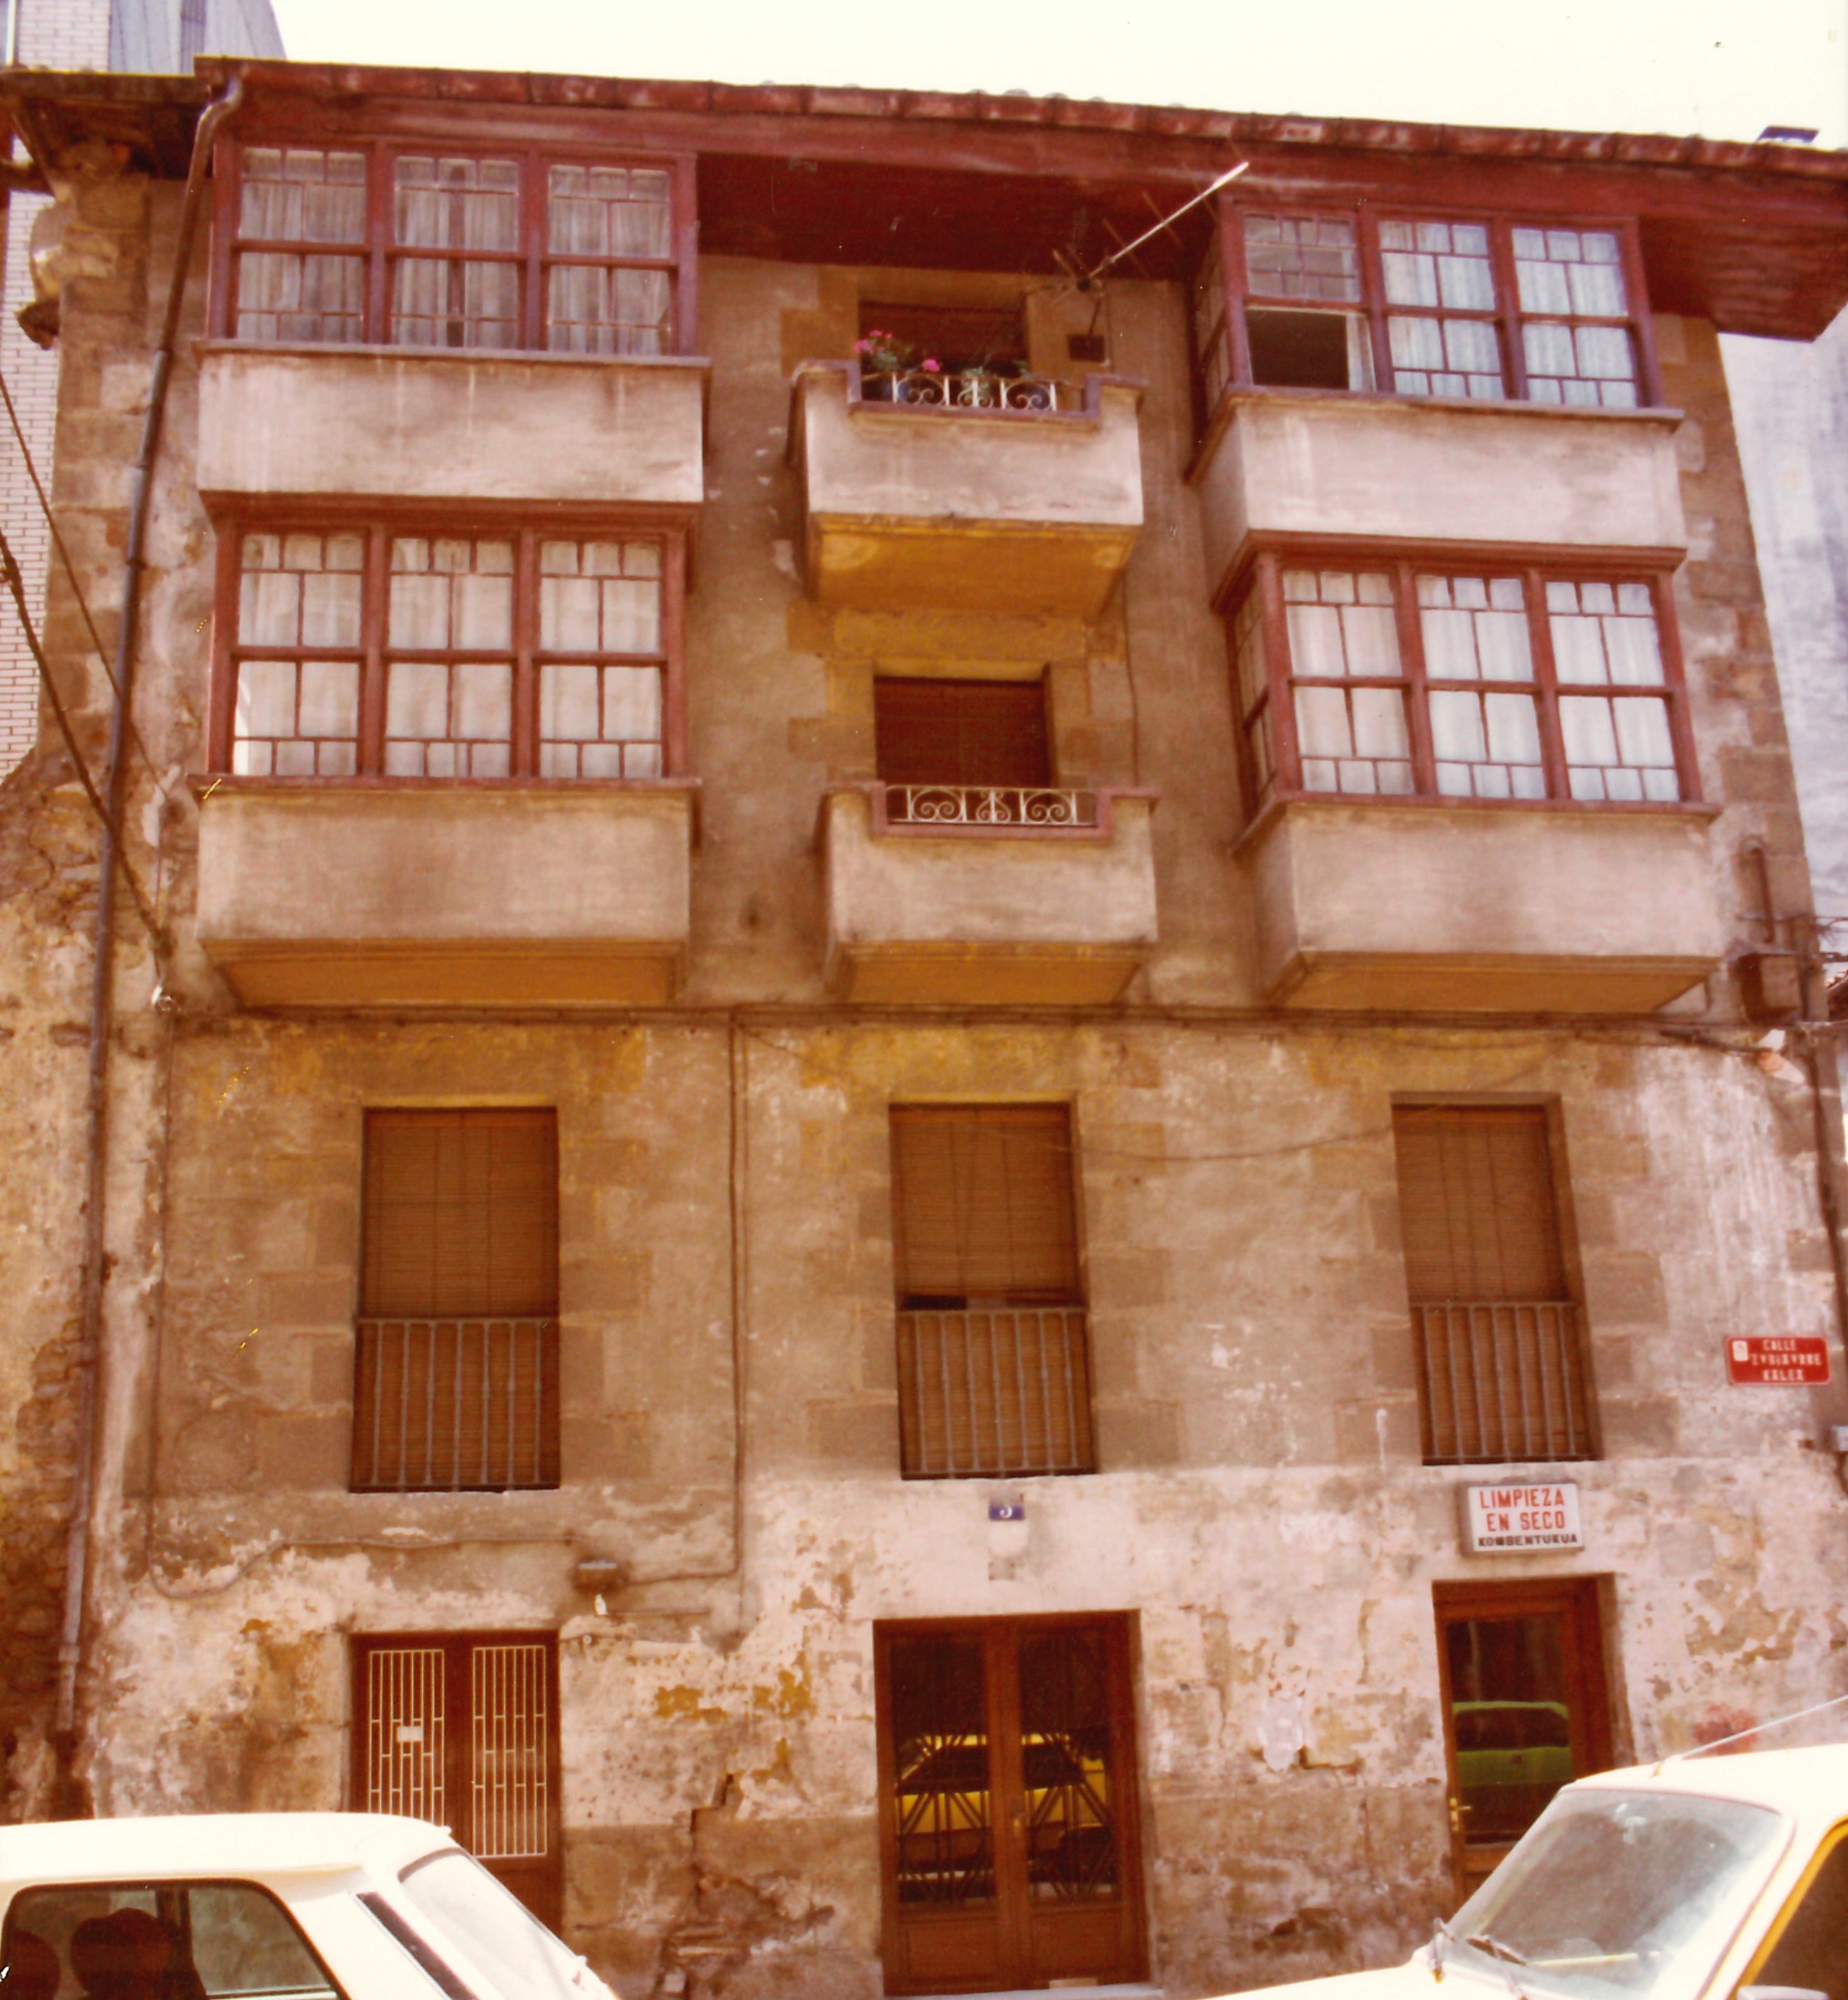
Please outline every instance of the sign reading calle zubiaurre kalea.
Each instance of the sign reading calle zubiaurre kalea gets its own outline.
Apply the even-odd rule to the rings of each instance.
[[[1831,1377],[1825,1340],[1815,1336],[1734,1336],[1725,1342],[1728,1381],[1735,1385],[1771,1386],[1826,1384]]]
[[[1577,1549],[1583,1547],[1579,1488],[1575,1482],[1552,1481],[1530,1484],[1468,1485],[1461,1488],[1464,1546],[1466,1554],[1485,1554]]]

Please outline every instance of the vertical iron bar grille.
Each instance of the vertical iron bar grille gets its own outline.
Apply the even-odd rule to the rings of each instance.
[[[901,1311],[898,1318],[903,1473],[912,1477],[1079,1473],[1095,1470],[1086,1314],[1082,1308],[1056,1307]]]
[[[555,1487],[558,1483],[557,1327],[550,1318],[363,1319],[357,1323],[353,1484],[356,1491],[450,1491]]]
[[[1587,1459],[1593,1453],[1575,1306],[1565,1302],[1447,1302],[1416,1304],[1412,1311],[1419,1356],[1426,1464],[1449,1464]]]
[[[514,1644],[477,1645],[471,1655],[473,1852],[483,1861],[544,1857],[549,1846],[547,1653],[544,1646]]]
[[[366,1807],[370,1811],[408,1816],[445,1824],[445,1653],[439,1648],[376,1649],[367,1658]]]

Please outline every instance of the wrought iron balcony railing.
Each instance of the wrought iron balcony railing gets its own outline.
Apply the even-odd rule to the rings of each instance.
[[[1082,386],[1032,375],[1002,376],[985,370],[863,370],[860,377],[862,400],[912,406],[971,410],[1035,411],[1075,411],[1083,405]]]
[[[1006,1307],[976,1310],[901,1311],[898,1317],[902,1471],[908,1477],[936,1477],[1086,1472],[1095,1469],[1086,1313],[1076,1307]]]
[[[1569,1302],[1495,1302],[1423,1303],[1412,1308],[1422,1380],[1426,1464],[1454,1464],[1586,1459],[1594,1455],[1575,1307]]]
[[[888,825],[960,826],[990,828],[1096,828],[1099,824],[1096,793],[1088,790],[1057,788],[891,784],[885,787],[885,814]]]
[[[559,1482],[557,1323],[544,1318],[485,1318],[467,1319],[367,1319],[357,1321],[352,1485],[359,1491],[459,1491],[554,1487]]]

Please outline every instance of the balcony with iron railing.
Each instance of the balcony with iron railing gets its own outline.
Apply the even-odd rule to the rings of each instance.
[[[557,1322],[537,1318],[361,1319],[356,1325],[351,1487],[357,1491],[466,1491],[553,1488],[559,1481],[559,1371]]]
[[[832,991],[853,1000],[922,1004],[1099,1005],[1114,1000],[1151,954],[1158,936],[1151,819],[1158,795],[1142,790],[877,783],[837,786],[823,798],[820,832],[828,916],[827,976]]]
[[[1095,1470],[1087,1316],[1079,1306],[1061,1305],[901,1311],[897,1318],[902,1470],[905,1477],[918,1478],[1073,1474]]]
[[[1144,518],[1138,415],[1141,385],[1112,377],[1092,374],[1080,385],[981,369],[863,372],[858,362],[808,361],[796,371],[789,453],[803,480],[807,581],[810,593],[822,602],[871,608],[936,607],[1013,615],[1097,616],[1127,561]]]
[[[1445,1465],[1575,1460],[1596,1456],[1576,1307],[1571,1301],[1495,1301],[1422,1302],[1412,1307],[1426,1464]]]

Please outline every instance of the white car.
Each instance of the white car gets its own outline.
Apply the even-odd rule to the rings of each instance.
[[[0,1827],[0,2000],[614,2000],[603,1981],[442,1829],[415,1820],[364,1814],[305,1814],[115,1819]]]
[[[1433,1985],[1457,1983],[1443,2000],[1468,2000],[1471,1993],[1546,2000],[1848,2000],[1848,1745],[1723,1755],[1694,1755],[1586,1779],[1562,1789],[1509,1856],[1429,1944],[1402,1966],[1270,1989],[1328,2000],[1432,2000]]]

